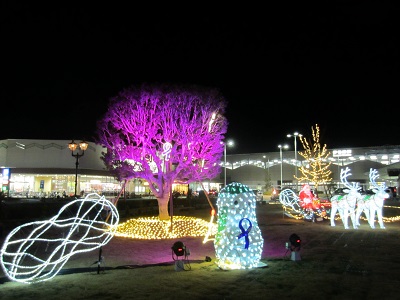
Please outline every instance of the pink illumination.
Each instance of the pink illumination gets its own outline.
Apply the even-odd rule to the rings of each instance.
[[[223,142],[228,123],[225,117],[226,102],[218,90],[192,86],[188,87],[164,85],[155,86],[143,85],[124,90],[110,101],[108,110],[103,119],[98,122],[98,143],[108,149],[102,158],[106,165],[121,181],[126,179],[141,178],[147,181],[152,192],[156,196],[159,206],[159,217],[164,220],[169,217],[168,209],[169,195],[173,182],[178,181],[187,183],[215,178],[221,171],[220,164],[224,149]]]

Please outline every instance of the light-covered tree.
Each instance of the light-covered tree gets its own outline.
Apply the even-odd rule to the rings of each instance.
[[[108,151],[102,154],[102,159],[107,167],[120,181],[135,178],[141,178],[147,181],[152,192],[158,200],[159,212],[159,219],[164,220],[169,219],[168,204],[172,185],[174,181],[187,183],[215,178],[221,171],[220,164],[224,149],[224,135],[227,130],[228,122],[224,115],[227,103],[218,89],[197,86],[171,85],[166,84],[158,85],[143,84],[139,86],[132,86],[124,90],[110,100],[108,110],[102,119],[98,121],[97,143],[105,147]]]
[[[315,128],[311,127],[312,131],[312,141],[307,141],[304,135],[300,136],[300,140],[305,151],[299,151],[298,153],[307,161],[308,165],[307,167],[302,165],[299,169],[302,175],[302,176],[296,179],[300,181],[313,182],[316,190],[320,185],[330,182],[332,180],[331,176],[331,172],[329,169],[331,163],[327,160],[330,155],[326,145],[321,146],[320,140],[319,127],[316,123]]]

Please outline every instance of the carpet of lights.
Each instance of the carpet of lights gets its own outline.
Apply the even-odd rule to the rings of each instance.
[[[115,233],[115,236],[126,237],[137,239],[145,239],[149,240],[162,239],[172,239],[184,237],[203,237],[207,235],[215,235],[217,229],[215,223],[198,218],[185,216],[173,216],[172,220],[160,220],[159,217],[142,217],[131,219],[119,224]]]

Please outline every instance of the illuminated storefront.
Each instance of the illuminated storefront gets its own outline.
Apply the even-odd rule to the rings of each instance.
[[[6,196],[15,197],[53,197],[67,195],[73,195],[75,190],[75,158],[71,156],[71,152],[68,146],[71,140],[54,140],[9,139],[0,141],[0,159],[2,190]],[[333,182],[339,182],[339,171],[342,166],[349,166],[352,170],[354,179],[360,182],[368,182],[368,172],[371,167],[378,169],[381,174],[380,178],[389,186],[398,186],[400,170],[400,146],[387,146],[383,147],[351,148],[351,156],[347,149],[345,155],[339,150],[333,150],[332,165],[332,172]],[[277,185],[280,177],[280,169],[279,152],[240,154],[227,156],[227,182],[240,182],[247,185],[251,188],[263,190],[266,184],[266,176],[270,179],[271,185]],[[77,180],[77,194],[94,192],[111,196],[118,195],[123,185],[106,170],[101,158],[104,148],[92,142],[88,142],[88,146],[84,156],[80,158]],[[213,191],[219,191],[224,184],[223,172],[212,180],[187,184],[177,183],[173,185],[173,191],[185,196],[189,191],[198,192],[204,189],[208,192]],[[148,184],[145,180],[137,178],[129,181],[125,186],[125,195],[131,196],[142,195],[151,195]],[[295,155],[294,151],[286,151],[283,163],[283,178],[284,184],[289,186],[293,184],[294,164]],[[296,163],[301,165],[305,161]]]
[[[54,197],[73,196],[74,193],[75,175],[42,174],[38,175],[26,174],[13,174],[12,178],[10,181],[10,197],[33,197],[37,198],[48,197]],[[82,175],[78,175],[78,185],[79,191],[83,191],[84,194],[96,192],[100,194],[117,195],[121,188],[121,184],[112,177],[110,176]]]
[[[71,141],[63,140],[31,140],[21,139],[17,140],[9,139],[0,141],[0,165],[3,170],[9,170],[8,185],[3,184],[7,196],[14,197],[54,197],[73,196],[75,189],[75,159],[71,156],[71,152],[68,145]],[[93,143],[88,142],[89,146],[85,153],[85,156],[80,159],[77,180],[77,190],[79,194],[85,194],[95,192],[101,194],[113,196],[118,194],[121,189],[122,184],[106,170],[100,158],[105,149]],[[2,181],[7,181],[2,172]],[[139,190],[145,190],[144,187]]]

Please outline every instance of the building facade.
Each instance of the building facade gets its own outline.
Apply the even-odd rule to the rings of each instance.
[[[254,189],[259,189],[265,192],[265,187],[268,181],[274,186],[280,186],[292,188],[302,184],[294,178],[303,176],[298,169],[302,166],[307,168],[307,161],[303,160],[301,156],[297,154],[297,159],[294,151],[282,151],[282,160],[279,152],[259,153],[231,155],[227,155],[227,183],[234,181],[243,183]],[[376,169],[379,174],[379,182],[388,186],[394,186],[399,187],[400,161],[400,146],[384,146],[380,147],[351,148],[341,149],[328,149],[331,154],[325,162],[330,163],[329,169],[331,172],[331,185],[341,187],[340,175],[341,169],[348,167],[352,175],[348,177],[349,182],[357,182],[366,189],[370,189],[369,182],[369,172],[371,168]]]
[[[9,139],[0,141],[0,165],[2,169],[9,169],[10,175],[7,194],[11,197],[53,197],[63,195],[74,195],[75,191],[75,181],[76,171],[78,171],[77,187],[78,195],[81,191],[90,192],[105,192],[110,193],[120,191],[120,183],[111,176],[100,159],[103,148],[93,143],[89,142],[88,148],[78,160],[73,156],[71,151],[67,145],[72,141],[66,140],[43,140]],[[3,192],[6,183],[3,177]]]
[[[2,172],[3,191],[10,197],[53,197],[65,195],[74,196],[76,184],[77,195],[94,192],[101,194],[113,196],[118,195],[122,187],[121,183],[108,172],[100,158],[105,148],[90,142],[82,157],[74,157],[68,145],[71,141],[67,140],[42,140],[20,139],[0,140],[0,165]],[[297,171],[297,177],[301,176],[298,168],[307,164],[299,155],[295,155],[294,151],[282,151],[282,161],[280,152],[256,153],[249,154],[227,155],[225,164],[221,161],[222,173],[214,179],[188,185],[176,184],[173,189],[182,193],[187,193],[189,189],[193,191],[197,191],[202,189],[219,191],[223,186],[225,179],[224,167],[226,167],[226,183],[239,182],[248,186],[253,189],[258,189],[266,192],[267,185],[289,187],[295,187],[300,184],[295,178]],[[400,146],[377,147],[342,149],[333,149],[329,151],[333,154],[329,158],[332,184],[340,186],[340,170],[345,167],[350,167],[352,175],[349,181],[356,181],[368,188],[370,168],[377,169],[380,175],[379,181],[387,186],[399,186],[400,160]],[[125,188],[126,192],[140,195],[149,194],[148,183],[138,178],[128,182]]]

